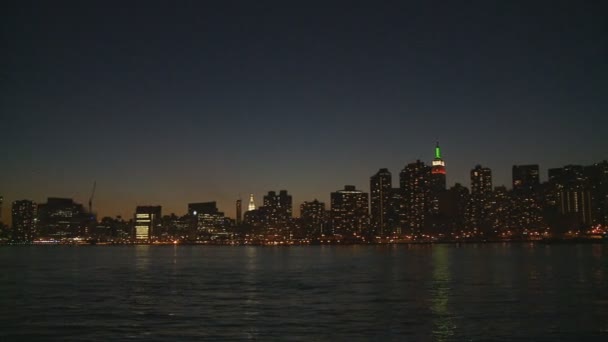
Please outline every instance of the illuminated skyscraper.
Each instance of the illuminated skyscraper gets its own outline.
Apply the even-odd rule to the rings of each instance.
[[[155,229],[160,221],[161,217],[161,206],[137,206],[135,216],[135,230],[134,234],[135,240],[142,241],[149,241],[153,237],[155,233]]]
[[[374,175],[370,179],[370,203],[372,228],[374,229],[375,233],[381,236],[391,232],[388,222],[388,214],[390,210],[390,203],[392,192],[392,175],[386,168],[382,168]]]
[[[310,202],[306,201],[301,204],[300,209],[300,217],[304,230],[310,235],[318,235],[326,233],[323,230],[325,223],[325,203],[319,202],[316,198],[314,201]]]
[[[27,200],[21,200],[12,202],[12,229],[13,227],[12,240],[20,242],[31,242],[34,238],[36,228],[37,206],[34,202]]]
[[[492,194],[492,176],[491,169],[482,167],[481,165],[477,165],[470,173],[471,185],[471,193],[469,205],[469,227],[475,231],[488,228],[487,224],[489,220],[488,212],[491,204]]]
[[[263,204],[264,210],[266,214],[266,223],[272,225],[278,224],[281,225],[287,223],[292,217],[292,196],[288,194],[286,190],[280,190],[278,196],[275,191],[269,191],[268,194],[263,197]]]
[[[339,190],[331,193],[331,217],[333,234],[350,235],[354,233],[361,233],[367,231],[369,218],[368,207],[368,194],[356,189],[355,186],[351,186],[347,185],[343,190]]]
[[[254,200],[254,196],[255,195],[251,194],[250,195],[248,207],[248,211],[252,211],[256,209],[256,206]]]
[[[400,173],[400,186],[403,192],[403,198],[405,206],[405,226],[409,228],[409,232],[413,234],[417,234],[421,233],[430,210],[431,197],[430,184],[431,168],[418,159],[416,162],[408,164]]]
[[[437,142],[435,149],[435,157],[432,162],[431,175],[431,190],[435,192],[440,192],[446,189],[446,174],[445,163],[442,158],[439,143]]]

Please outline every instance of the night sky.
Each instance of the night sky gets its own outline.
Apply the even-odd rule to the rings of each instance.
[[[416,1],[319,2],[303,1],[118,1],[40,1],[3,1],[0,10],[2,52],[0,56],[0,126],[3,151],[0,172],[0,193],[5,199],[5,223],[13,200],[28,199],[43,203],[47,197],[71,197],[85,206],[94,180],[98,185],[94,206],[99,216],[131,217],[136,205],[160,204],[164,213],[185,214],[187,202],[217,201],[221,211],[234,218],[234,201],[241,195],[245,206],[251,192],[259,205],[266,191],[286,189],[294,196],[294,214],[299,214],[299,203],[316,198],[329,204],[329,193],[350,184],[369,192],[369,177],[384,166],[391,170],[395,187],[404,164],[420,159],[430,164],[436,139],[442,145],[449,186],[459,181],[469,187],[469,171],[478,163],[493,169],[494,185],[509,185],[512,164],[540,163],[543,180],[548,168],[570,164],[590,164],[608,158],[608,22],[605,1],[472,1]]]

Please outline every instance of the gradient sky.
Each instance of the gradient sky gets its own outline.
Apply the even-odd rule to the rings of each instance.
[[[590,164],[608,158],[608,27],[606,1],[470,1],[416,1],[317,2],[307,1],[96,1],[3,1],[0,10],[2,52],[0,58],[0,125],[3,150],[0,172],[0,193],[5,199],[4,217],[8,216],[12,200],[28,198],[42,203],[48,197],[70,197],[86,205],[94,179],[98,185],[94,206],[100,216],[131,216],[136,205],[162,204],[164,213],[184,214],[188,202],[217,201],[221,211],[234,218],[234,201],[241,195],[246,205],[248,194],[254,192],[258,205],[266,191],[286,189],[294,196],[294,207],[314,197],[329,203],[329,193],[351,183],[368,192],[370,176],[383,167],[390,168],[394,185],[404,164],[420,159],[430,163],[436,139],[442,144],[450,186],[457,181],[469,186],[469,170],[478,163],[493,169],[495,185],[509,185],[512,164],[539,163],[544,180],[548,168],[571,164]]]

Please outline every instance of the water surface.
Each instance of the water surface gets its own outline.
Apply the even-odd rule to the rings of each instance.
[[[504,244],[280,247],[146,246],[0,246],[0,340],[243,340],[392,340],[481,341],[546,340],[608,340],[608,245],[596,244],[563,245]]]

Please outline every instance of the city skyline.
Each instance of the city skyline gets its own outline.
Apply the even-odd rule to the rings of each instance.
[[[477,163],[492,169],[494,184],[511,187],[511,165],[540,164],[541,181],[546,181],[548,169],[570,164],[587,165],[607,159],[608,141],[601,130],[608,125],[604,80],[607,76],[604,4],[551,1],[495,3],[334,3],[235,2],[210,4],[186,1],[175,4],[157,2],[127,3],[66,1],[49,3],[5,2],[2,10],[4,62],[0,68],[0,125],[5,148],[0,175],[0,195],[4,196],[3,218],[9,218],[10,202],[26,198],[41,202],[48,197],[67,197],[86,205],[94,182],[98,184],[93,205],[99,216],[131,217],[137,205],[163,205],[163,212],[183,213],[187,203],[214,201],[229,217],[235,217],[235,200],[253,193],[258,202],[269,189],[287,189],[294,197],[294,207],[316,198],[329,204],[329,193],[349,183],[368,193],[369,177],[383,167],[396,174],[407,164],[418,159],[431,163],[434,141],[441,142],[449,187],[457,182],[469,186],[469,172]]]
[[[93,211],[99,221],[102,217],[115,217],[120,216],[126,220],[134,218],[139,207],[161,206],[165,214],[187,215],[191,211],[189,206],[194,202],[218,203],[217,207],[226,212],[226,217],[236,219],[238,210],[234,203],[241,207],[241,221],[244,214],[259,207],[251,204],[257,199],[266,198],[266,193],[270,194],[276,192],[268,189],[259,194],[250,193],[246,196],[248,207],[242,208],[243,196],[237,196],[232,199],[232,206],[228,205],[224,208],[217,199],[206,197],[202,200],[186,201],[177,206],[183,211],[175,211],[161,202],[157,203],[142,202],[124,209],[127,214],[108,215],[100,214],[97,209]],[[503,188],[509,190],[520,190],[515,185],[521,177],[519,169],[535,169],[534,176],[537,185],[548,182],[551,178],[551,172],[567,166],[579,166],[584,165],[571,163],[544,169],[537,164],[513,165],[510,169],[510,181],[503,184],[497,184],[495,176],[495,170],[483,164],[479,163],[469,169],[468,179],[463,182],[455,181],[439,186],[434,185],[436,189],[448,190],[458,184],[472,191],[475,185],[472,178],[474,173],[481,168],[490,172],[490,184],[488,189],[491,193],[496,188]],[[399,185],[399,173],[404,171],[411,165],[420,163],[431,170],[441,164],[444,178],[450,175],[449,165],[443,158],[442,146],[437,141],[434,149],[433,158],[429,161],[418,159],[407,163],[400,170],[394,170],[396,177],[393,187],[404,187]],[[42,203],[48,199],[70,199],[77,203],[85,203],[85,201],[72,197],[66,196],[46,195],[40,200],[24,197],[20,197],[6,201],[6,197],[0,195],[4,201],[4,205],[0,206],[5,224],[11,224],[11,203],[15,201],[32,201],[36,203]],[[352,186],[356,183],[344,183],[325,193],[311,198],[306,198],[290,193],[290,197],[300,198],[293,201],[292,208],[300,208],[304,203],[318,200],[324,203],[331,203],[332,193],[343,186]],[[370,180],[384,172],[392,173],[390,168],[377,168],[375,172],[367,176],[367,183],[359,182],[365,186],[354,185],[354,187],[366,194],[372,196],[368,199],[369,205],[373,202],[373,191]],[[293,210],[291,217],[300,217],[301,212]],[[370,206],[369,210],[370,218],[374,222],[374,215]],[[599,160],[586,165],[592,165],[604,162],[607,160]],[[292,191],[288,188],[280,188],[281,192]],[[95,191],[98,182],[94,182],[93,186]],[[435,176],[432,171],[430,180]],[[386,189],[390,192],[392,188]],[[270,187],[273,189],[278,187]]]

